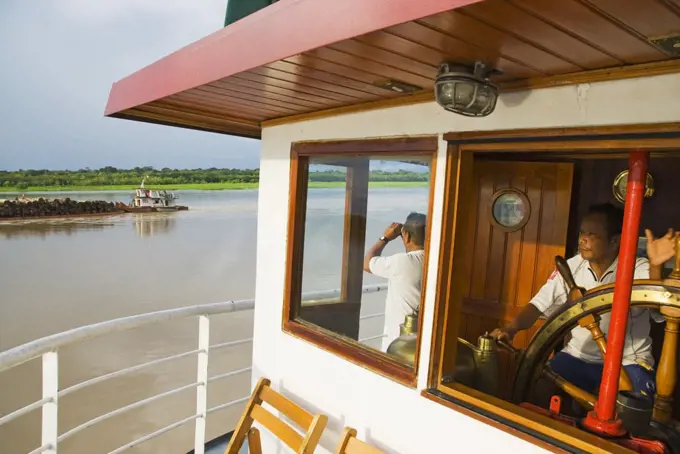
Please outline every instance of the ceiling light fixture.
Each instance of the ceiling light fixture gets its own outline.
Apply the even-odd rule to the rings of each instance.
[[[464,65],[449,63],[443,63],[440,67],[435,83],[435,95],[437,103],[445,109],[458,114],[471,117],[485,117],[494,111],[498,96],[498,88],[487,80],[491,72],[484,63],[477,61],[472,69]]]

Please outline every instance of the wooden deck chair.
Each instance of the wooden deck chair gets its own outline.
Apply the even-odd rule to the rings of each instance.
[[[255,388],[237,425],[224,454],[237,454],[247,437],[250,454],[262,454],[259,429],[252,427],[254,421],[258,422],[286,444],[296,453],[310,454],[315,450],[328,419],[326,415],[313,415],[271,388],[269,379],[261,378]],[[287,417],[304,430],[304,434],[300,434],[284,421],[261,406],[263,402],[267,403]]]
[[[343,436],[334,454],[384,454],[382,451],[356,438],[357,433],[355,429],[346,427],[343,433]]]

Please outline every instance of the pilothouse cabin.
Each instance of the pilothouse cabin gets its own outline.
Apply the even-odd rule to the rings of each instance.
[[[411,454],[439,452],[680,452],[674,418],[680,417],[680,401],[675,393],[680,292],[680,264],[671,258],[655,281],[631,281],[635,256],[645,256],[644,229],[660,237],[670,228],[680,228],[677,181],[680,170],[680,5],[676,0],[610,1],[606,0],[280,0],[114,84],[105,115],[261,140],[257,268],[252,383],[266,377],[272,388],[311,413],[329,418],[315,452],[334,452],[345,426],[355,428],[358,438],[384,452]],[[608,202],[625,209],[616,284],[592,289],[555,316],[543,317],[529,330],[517,335],[509,351],[484,335],[508,323],[527,304],[555,270],[555,258],[576,256],[581,219],[591,205]],[[629,308],[649,307],[663,316],[651,329],[657,386],[654,409],[643,409],[653,430],[632,433],[617,405],[622,347]],[[390,306],[401,281],[365,271],[366,254],[392,222],[403,222],[412,211],[426,216],[419,304],[412,310]],[[612,321],[605,337],[606,352],[602,386],[593,394],[551,376],[553,390],[541,398],[534,395],[549,357],[563,345],[565,335],[588,317],[611,312]],[[422,177],[407,184],[381,185],[377,173],[397,175],[398,168]],[[264,424],[259,432],[263,453],[286,450]],[[383,219],[379,208],[386,203],[404,208],[402,219]],[[306,221],[309,210],[324,210],[328,223],[319,226]],[[405,252],[399,237],[381,251],[383,258]],[[386,353],[400,327],[403,346]],[[584,410],[577,418],[569,414],[570,399]],[[332,175],[336,186],[319,188],[323,175]],[[326,272],[321,282],[309,278],[319,266]],[[243,442],[246,433],[238,429],[234,436]]]

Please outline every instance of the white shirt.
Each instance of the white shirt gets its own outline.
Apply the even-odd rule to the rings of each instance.
[[[400,332],[399,325],[404,323],[405,316],[418,309],[421,299],[421,287],[424,259],[424,250],[420,250],[404,253],[400,253],[385,257],[379,256],[372,258],[369,263],[370,272],[374,275],[388,279],[384,325],[384,334],[382,350],[386,351],[391,342],[399,336]]]
[[[636,364],[639,360],[653,367],[654,362],[651,352],[651,339],[649,335],[650,325],[650,317],[657,321],[663,321],[663,317],[644,308],[631,308],[629,314],[623,356],[623,365]],[[556,269],[548,280],[530,302],[548,317],[560,307],[567,302],[568,287]],[[571,258],[567,261],[577,285],[588,290],[615,281],[618,259],[608,268],[599,280],[587,261],[579,255]],[[572,337],[563,351],[575,357],[590,363],[603,363],[603,358],[597,345],[593,340],[590,331],[578,326],[571,331]],[[635,266],[634,279],[649,279],[649,261],[644,258],[637,258]],[[607,335],[610,321],[610,313],[601,314],[599,325],[602,331]]]

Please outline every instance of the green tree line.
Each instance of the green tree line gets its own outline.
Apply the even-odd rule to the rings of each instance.
[[[216,168],[200,169],[175,169],[165,168],[158,170],[151,167],[136,167],[132,169],[120,169],[109,166],[98,169],[64,170],[36,170],[0,171],[0,187],[10,188],[88,186],[139,185],[144,176],[148,176],[146,186],[161,185],[186,184],[223,183],[259,183],[259,169],[220,169]],[[372,171],[370,175],[370,181],[397,182],[423,182],[428,181],[429,174],[402,170],[396,172]],[[334,170],[310,172],[310,181],[327,182],[345,181],[345,172]]]

